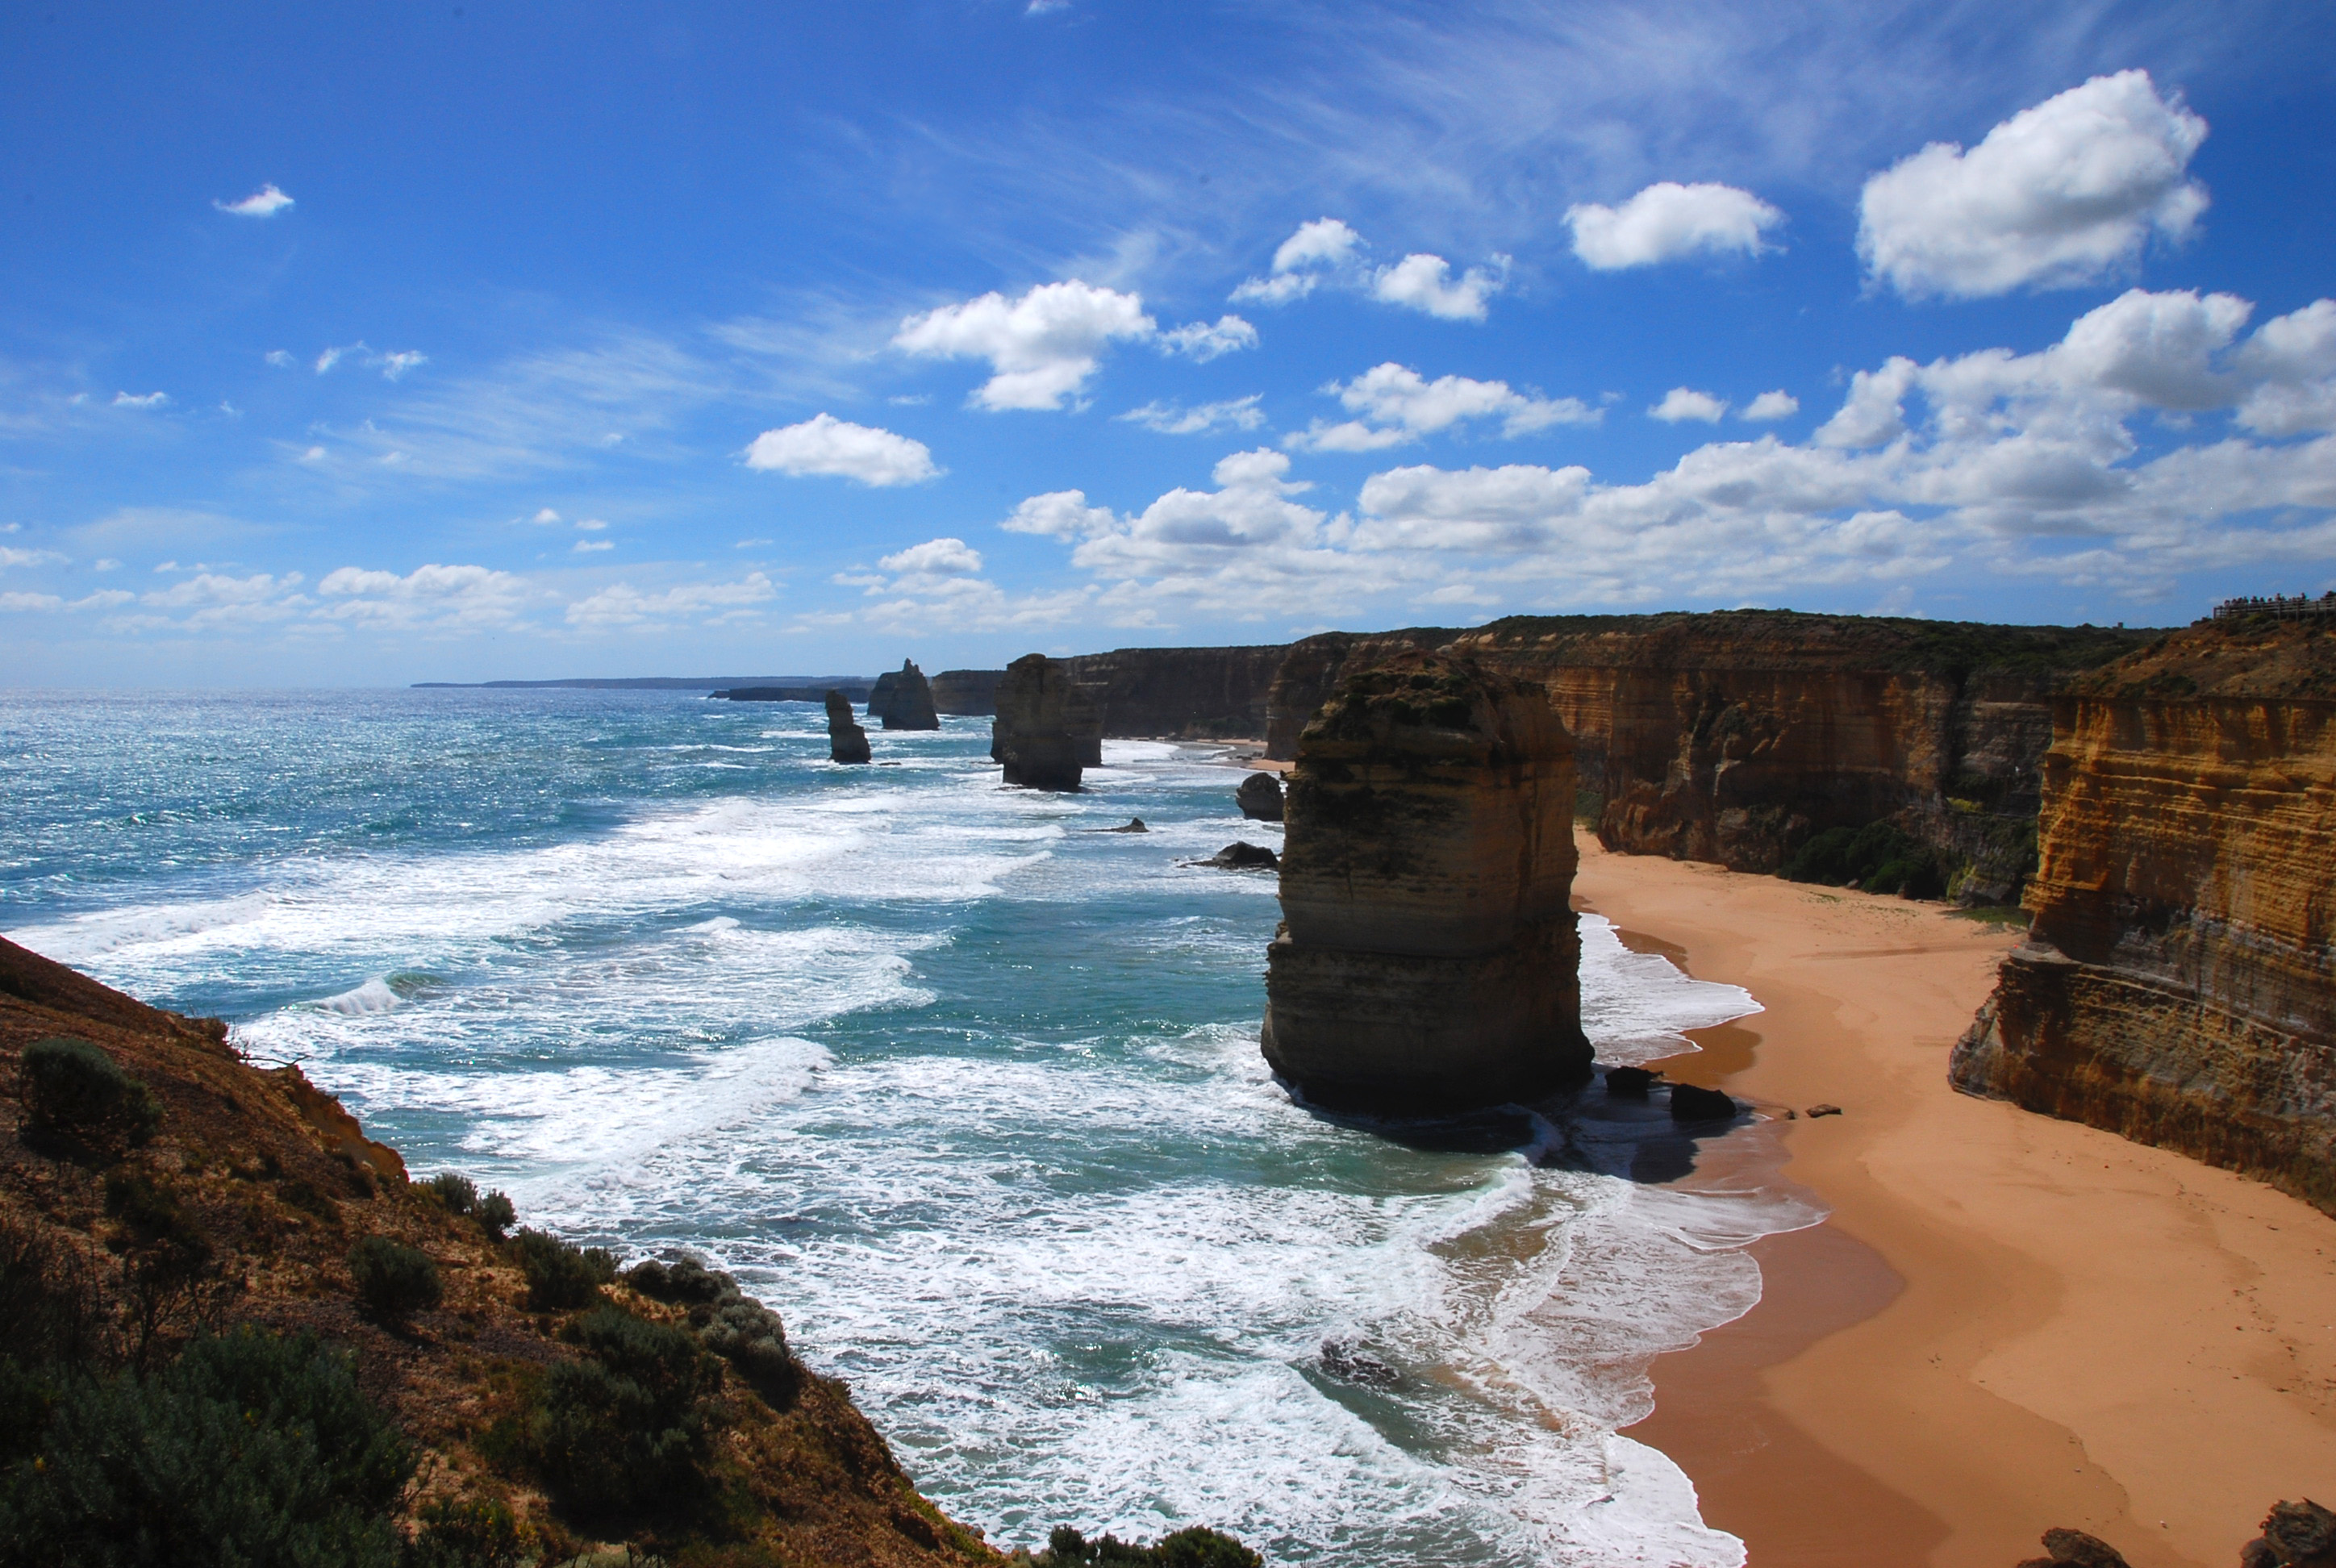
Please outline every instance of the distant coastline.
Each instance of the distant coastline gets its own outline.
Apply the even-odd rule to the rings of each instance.
[[[438,681],[413,683],[411,689],[527,689],[566,688],[611,690],[706,690],[740,687],[813,687],[863,693],[874,684],[873,676],[723,676],[701,677],[581,677],[540,680],[506,679],[468,683]]]

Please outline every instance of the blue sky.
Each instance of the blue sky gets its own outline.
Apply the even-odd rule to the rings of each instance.
[[[2178,623],[2225,594],[2336,588],[2336,44],[2308,7],[2265,5],[1117,4],[1103,0],[950,0],[848,7],[715,5],[68,6],[34,0],[1,15],[0,655],[10,684],[379,684],[537,675],[871,670],[911,654],[930,668],[1138,643],[1274,642],[1322,628],[1472,623],[1503,613],[1768,605],[1990,619]]]

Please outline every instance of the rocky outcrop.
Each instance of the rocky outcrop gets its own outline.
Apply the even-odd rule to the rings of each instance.
[[[1250,774],[1235,791],[1235,798],[1244,818],[1256,821],[1282,822],[1285,814],[1284,793],[1278,779],[1270,772],[1257,772]]]
[[[841,691],[829,691],[824,697],[831,742],[831,761],[839,764],[868,764],[871,757],[871,747],[865,731],[856,721],[851,701]]]
[[[998,687],[991,755],[1003,765],[1005,784],[1053,791],[1077,791],[1085,766],[1100,765],[1101,716],[1089,694],[1072,680],[1066,663],[1033,653],[1011,663]]]
[[[2055,699],[2053,745],[2045,758],[2039,866],[2029,887],[2030,939],[2002,965],[1997,989],[1952,1057],[1956,1087],[2096,1125],[2260,1177],[2336,1213],[2336,625],[2263,618],[2196,625],[2079,681]]]
[[[1088,691],[1100,714],[1103,735],[1124,738],[1255,738],[1264,735],[1269,694],[1289,649],[1285,645],[1192,648],[1128,648],[1066,659],[1072,680]]]
[[[884,730],[938,730],[940,726],[930,686],[912,660],[905,660],[900,671],[879,675],[867,702],[870,716],[880,720]]]
[[[1280,891],[1285,920],[1269,950],[1263,1052],[1276,1072],[1307,1099],[1333,1107],[1404,1113],[1502,1103],[1563,1088],[1588,1077],[1591,1053],[1579,1025],[1578,931],[1569,896],[1576,859],[1572,833],[1574,781],[1570,741],[1539,686],[1463,659],[1409,652],[1350,674],[1301,736],[1290,784]]]
[[[1714,862],[1742,871],[1776,872],[1796,847],[1823,830],[1890,821],[1933,849],[1966,902],[1999,901],[2014,896],[2032,861],[2038,761],[2050,737],[2049,694],[2059,682],[2139,647],[2150,634],[2092,628],[2022,628],[1760,610],[1702,614],[1514,618],[1464,634],[1427,628],[1363,638],[1331,633],[1293,645],[1269,700],[1268,755],[1290,757],[1298,731],[1343,669],[1411,646],[1435,645],[1540,682],[1574,741],[1582,811],[1609,849]]]
[[[1001,670],[957,669],[941,671],[930,678],[930,689],[935,708],[940,714],[966,716],[988,716],[996,712],[996,690],[1005,673]]]

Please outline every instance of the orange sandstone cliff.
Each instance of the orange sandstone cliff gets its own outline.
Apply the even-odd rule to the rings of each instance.
[[[2029,886],[2030,940],[2005,961],[1996,991],[1952,1056],[1956,1087],[2097,1125],[2260,1177],[2336,1213],[2336,618],[2281,621],[2265,617],[2194,625],[2074,684],[2055,699],[2039,824],[2040,864]]]

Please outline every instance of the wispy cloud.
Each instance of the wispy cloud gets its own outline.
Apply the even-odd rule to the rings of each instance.
[[[295,205],[294,200],[271,182],[263,186],[259,190],[232,203],[215,200],[212,204],[219,211],[242,217],[266,219]]]

